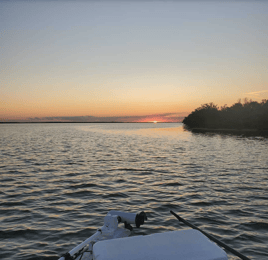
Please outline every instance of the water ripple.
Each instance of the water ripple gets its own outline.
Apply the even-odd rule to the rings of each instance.
[[[94,233],[96,229],[102,225],[104,216],[111,209],[135,212],[146,211],[149,217],[148,224],[139,229],[134,230],[134,235],[143,235],[186,228],[168,212],[172,210],[243,253],[252,259],[267,259],[268,223],[267,161],[268,147],[268,139],[215,134],[196,134],[184,131],[180,124],[59,124],[24,125],[0,125],[1,141],[0,152],[2,156],[0,163],[0,233],[1,259],[55,259]],[[237,259],[229,254],[231,260]]]

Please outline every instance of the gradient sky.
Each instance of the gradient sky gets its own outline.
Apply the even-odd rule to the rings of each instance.
[[[0,58],[0,120],[34,117],[71,117],[75,116],[116,117],[156,115],[169,114],[173,116],[185,115],[205,103],[213,102],[219,106],[234,104],[238,99],[247,97],[257,101],[268,98],[268,1],[238,1],[234,3],[217,1],[164,1],[93,1],[89,2],[55,1],[0,1]]]

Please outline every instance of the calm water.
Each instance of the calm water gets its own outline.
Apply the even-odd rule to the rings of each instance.
[[[135,212],[146,211],[149,217],[147,224],[135,231],[134,235],[161,232],[186,228],[169,213],[170,209],[252,259],[268,259],[268,137],[249,137],[214,134],[196,134],[183,130],[182,124],[18,124],[0,126],[0,174],[0,259],[55,259],[94,233],[103,223],[103,218],[110,209]],[[237,259],[229,254],[230,259]]]

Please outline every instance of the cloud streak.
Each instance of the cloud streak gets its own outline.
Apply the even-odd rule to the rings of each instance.
[[[267,93],[268,91],[268,90],[261,90],[263,91],[259,91],[246,93],[244,94],[248,95],[252,95],[258,97],[262,94],[265,93]]]

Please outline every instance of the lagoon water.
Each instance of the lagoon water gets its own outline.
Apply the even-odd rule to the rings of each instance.
[[[194,133],[184,130],[182,124],[160,124],[138,123],[118,124],[114,123],[104,124],[93,123],[89,124],[65,124],[0,124],[0,249],[0,259],[20,260],[31,259],[56,259],[93,234],[103,223],[104,216],[111,209],[134,212],[146,211],[149,219],[140,229],[135,229],[133,235],[148,234],[180,229],[188,227],[178,222],[168,211],[171,210],[242,253],[251,259],[268,259],[268,138],[259,136],[255,137],[248,137],[241,135]],[[228,254],[230,260],[238,258]]]

